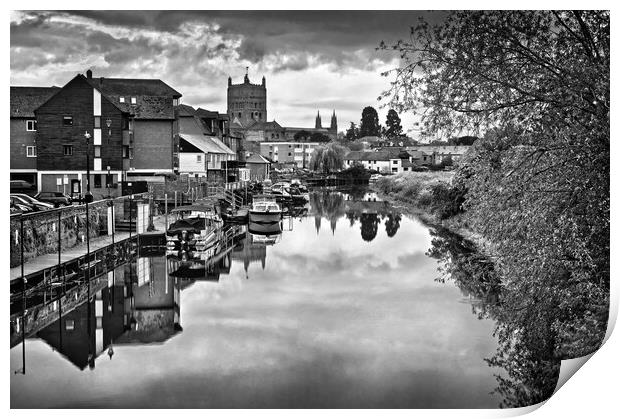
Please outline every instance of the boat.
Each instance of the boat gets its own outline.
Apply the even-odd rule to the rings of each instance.
[[[222,212],[221,217],[224,222],[228,224],[247,224],[249,215],[249,210],[245,208],[241,208],[232,213],[232,211]]]
[[[268,224],[262,223],[257,223],[250,221],[248,225],[248,230],[251,234],[256,235],[269,236],[273,236],[282,233],[281,223],[272,223]]]
[[[249,212],[249,222],[267,224],[280,223],[282,212],[280,207],[274,198],[258,195],[254,197],[254,201],[252,207]]]
[[[195,203],[193,204],[180,207],[171,211],[171,215],[175,218],[175,222],[171,223],[166,231],[167,237],[167,241],[166,246],[168,250],[195,249],[200,251],[209,247],[218,242],[218,237],[217,230],[223,223],[221,219],[217,214],[213,205],[205,203]]]

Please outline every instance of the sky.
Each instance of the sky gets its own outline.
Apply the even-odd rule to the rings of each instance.
[[[436,21],[443,13],[412,11],[346,11],[15,11],[11,13],[10,34],[10,77],[12,86],[62,86],[79,73],[92,69],[94,77],[159,78],[182,94],[181,103],[226,113],[227,76],[233,77],[233,83],[241,83],[248,66],[251,82],[260,83],[263,74],[267,79],[268,120],[276,120],[283,126],[313,127],[317,111],[321,112],[323,126],[329,124],[332,111],[336,110],[339,131],[344,131],[351,121],[359,124],[364,106],[375,106],[383,125],[388,108],[377,101],[378,96],[389,87],[390,78],[381,76],[382,72],[398,67],[398,55],[392,51],[377,51],[376,47],[383,41],[390,45],[401,39],[406,39],[421,15]],[[415,137],[417,132],[414,122],[419,119],[411,114],[402,114],[403,129]]]

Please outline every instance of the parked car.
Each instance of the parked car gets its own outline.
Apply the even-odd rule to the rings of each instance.
[[[16,198],[12,196],[10,198],[10,205],[11,215],[16,214],[23,213],[27,213],[34,212],[34,209],[29,205],[23,203]]]
[[[52,204],[56,207],[63,205],[67,206],[71,205],[72,201],[69,196],[61,192],[49,191],[50,192],[44,191],[35,195],[35,199]]]
[[[372,174],[369,179],[369,182],[372,183],[376,182],[378,179],[382,177],[380,174]]]
[[[26,181],[22,180],[11,180],[10,183],[10,193],[17,193],[32,194],[36,193],[36,189],[34,185]]]
[[[25,194],[11,194],[11,197],[13,197],[19,202],[30,206],[36,211],[42,211],[54,208],[52,204],[40,201]]]

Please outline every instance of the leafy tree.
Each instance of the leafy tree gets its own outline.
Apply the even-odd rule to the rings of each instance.
[[[344,158],[347,152],[347,149],[336,143],[331,143],[324,147],[317,147],[312,154],[309,165],[310,170],[325,173],[330,173],[342,170],[344,163]]]
[[[609,11],[464,11],[452,13],[440,23],[432,25],[424,21],[412,29],[410,41],[400,41],[393,47],[402,57],[403,66],[390,73],[396,79],[385,95],[396,110],[425,110],[424,123],[430,135],[449,137],[466,130],[480,138],[460,163],[454,181],[467,191],[463,205],[469,224],[493,244],[503,284],[507,288],[502,300],[506,320],[496,331],[507,343],[493,360],[498,366],[518,365],[524,350],[538,355],[540,362],[585,355],[598,348],[605,334],[608,315],[610,263],[610,37]],[[520,403],[525,393],[513,382],[521,379],[516,368],[514,374],[500,383],[512,405]],[[544,335],[544,349],[535,337]]]
[[[390,109],[387,114],[386,123],[385,136],[390,139],[401,137],[403,135],[401,123],[401,120],[397,113],[394,109]]]
[[[359,132],[359,138],[366,136],[379,136],[381,131],[380,130],[379,120],[377,111],[371,106],[368,106],[363,109],[362,113],[362,117]]]
[[[294,140],[297,141],[306,141],[311,138],[311,133],[305,130],[299,130],[301,131],[296,132],[294,136]]]
[[[318,132],[314,132],[310,135],[309,140],[312,142],[328,142],[330,141],[330,137],[322,133]]]
[[[478,138],[479,137],[471,136],[461,136],[463,137],[459,137],[453,138],[448,141],[449,145],[464,146],[471,146]]]
[[[359,138],[359,130],[355,123],[351,122],[350,121],[350,126],[347,130],[345,136],[346,140],[350,142],[354,141],[355,139]]]

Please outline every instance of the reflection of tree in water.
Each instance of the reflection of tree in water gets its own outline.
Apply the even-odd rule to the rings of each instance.
[[[361,235],[363,239],[368,242],[372,241],[376,237],[378,229],[379,222],[379,218],[377,214],[370,214],[364,213],[360,215],[361,229]]]
[[[385,229],[388,236],[389,238],[394,237],[400,227],[401,215],[399,214],[388,214],[387,219],[385,223]]]
[[[478,253],[472,243],[444,229],[431,230],[433,247],[426,254],[439,260],[441,264],[442,277],[437,280],[443,282],[450,278],[464,294],[473,298],[472,309],[479,319],[490,318],[496,322],[495,334],[499,343],[496,355],[486,360],[489,366],[502,368],[506,374],[496,375],[498,386],[495,391],[503,397],[501,407],[520,407],[534,404],[544,401],[552,395],[558,380],[561,357],[557,352],[557,341],[554,329],[555,313],[558,302],[541,290],[534,290],[528,295],[520,295],[512,290],[507,290],[501,286],[500,279],[491,261]]]
[[[335,225],[338,219],[339,219],[345,215],[344,208],[344,199],[342,194],[327,190],[315,191],[309,195],[311,210],[314,214],[315,218],[315,226],[318,234],[321,223],[321,218],[324,217],[329,221],[333,232],[335,229]]]

